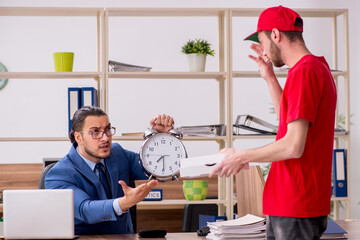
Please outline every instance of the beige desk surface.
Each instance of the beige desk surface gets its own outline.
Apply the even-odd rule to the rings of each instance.
[[[349,221],[339,220],[335,221],[341,226],[349,233],[345,235],[347,236],[349,240],[360,239],[360,220]],[[118,235],[91,235],[93,236],[81,235],[78,240],[98,240],[102,239],[106,240],[106,239],[110,240],[114,239],[123,240],[138,240],[140,239],[137,234],[122,234]],[[195,233],[168,233],[165,238],[151,238],[154,240],[182,240],[207,239],[204,237],[200,237]]]
[[[118,240],[135,240],[146,239],[144,238],[139,238],[137,234],[121,234],[117,235],[82,235],[77,239],[82,240],[102,240],[100,239],[109,240],[115,239]],[[167,235],[163,238],[151,238],[151,240],[188,240],[201,239],[205,240],[207,238],[205,237],[201,237],[197,236],[197,233],[192,232],[190,233],[167,233]]]
[[[348,232],[347,236],[349,240],[355,239],[359,240],[360,238],[360,220],[344,221],[346,220],[337,220],[336,222]],[[140,239],[137,234],[121,234],[119,235],[88,235],[90,236],[84,235],[80,236],[79,239],[83,240],[104,239],[108,239],[131,240],[136,240]],[[205,239],[205,237],[200,237],[195,233],[168,233],[165,238],[153,238],[154,240],[158,239],[175,240],[182,240],[201,239]],[[0,203],[0,208],[2,211],[2,206]]]

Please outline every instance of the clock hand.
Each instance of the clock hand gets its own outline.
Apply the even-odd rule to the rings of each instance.
[[[164,156],[163,155],[155,162],[159,162]]]
[[[165,154],[163,157],[163,169],[161,170],[165,171],[165,159],[164,158]]]

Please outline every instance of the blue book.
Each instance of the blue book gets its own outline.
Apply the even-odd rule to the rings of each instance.
[[[336,197],[347,197],[347,165],[346,158],[345,149],[334,149],[333,154],[333,195]]]
[[[81,94],[80,88],[68,88],[68,121],[69,133],[71,130],[72,122],[72,118],[75,112],[80,108]]]
[[[81,107],[86,106],[98,106],[98,100],[97,91],[95,88],[91,87],[84,87],[82,88],[81,89]]]
[[[332,220],[327,220],[327,228],[325,232],[323,234],[320,239],[347,239],[344,234],[348,233],[340,226],[334,221]]]

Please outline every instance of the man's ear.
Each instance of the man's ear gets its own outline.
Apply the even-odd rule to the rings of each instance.
[[[274,42],[278,43],[279,42],[281,38],[280,31],[276,28],[274,28],[271,33],[271,38]]]
[[[74,136],[75,140],[79,146],[80,145],[82,144],[82,137],[80,132],[74,132]]]

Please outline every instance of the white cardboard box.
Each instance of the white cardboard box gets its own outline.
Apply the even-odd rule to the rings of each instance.
[[[180,159],[180,176],[183,178],[198,177],[207,176],[212,170],[216,164],[220,162],[223,158],[225,154],[216,154],[212,155],[208,155],[197,157],[195,157]]]

